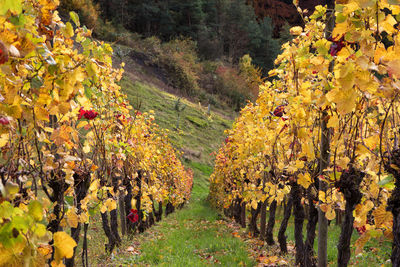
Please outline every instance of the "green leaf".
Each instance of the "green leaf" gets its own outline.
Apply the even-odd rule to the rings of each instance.
[[[39,201],[35,200],[34,200],[30,202],[28,206],[29,214],[30,215],[32,216],[35,221],[41,221],[43,217],[43,210],[42,205]]]
[[[74,30],[72,25],[69,21],[68,23],[67,21],[65,30],[66,36],[67,37],[69,38],[74,36]]]
[[[80,23],[78,14],[76,12],[72,11],[70,12],[70,16],[72,20],[75,24],[76,26],[80,27]]]
[[[388,0],[388,4],[393,5],[400,5],[400,0]]]
[[[0,15],[5,16],[8,11],[9,9],[10,11],[10,12],[16,15],[19,15],[22,11],[22,0],[0,0]]]
[[[0,205],[0,218],[5,219],[10,219],[13,214],[13,212],[14,208],[10,202],[6,201]]]
[[[394,181],[394,179],[393,175],[389,174],[391,175],[386,176],[385,178],[378,182],[378,186],[379,185],[383,186]]]
[[[22,14],[18,15],[20,16],[14,16],[10,18],[10,22],[14,24],[16,26],[22,26],[26,23],[26,19],[24,15]]]
[[[337,13],[339,14],[336,16],[336,23],[342,23],[347,20],[345,19],[348,18],[341,13]]]
[[[46,234],[47,230],[46,232],[46,226],[42,224],[38,223],[40,224],[36,224],[33,229],[34,234],[38,236],[38,237],[42,237]]]
[[[41,78],[42,77],[36,76],[31,80],[31,88],[37,89],[40,88],[43,84],[43,82]]]
[[[71,196],[65,196],[64,199],[68,206],[74,206],[74,198]]]

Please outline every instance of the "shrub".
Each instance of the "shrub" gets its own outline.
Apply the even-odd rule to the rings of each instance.
[[[61,0],[60,3],[59,10],[61,17],[68,18],[69,11],[74,11],[78,13],[81,23],[87,27],[91,29],[95,29],[98,25],[99,17],[99,9],[98,5],[94,4],[92,0]]]
[[[197,94],[199,90],[199,86],[198,82],[199,78],[199,74],[201,71],[201,66],[198,62],[199,60],[197,56],[196,43],[189,39],[178,38],[166,43],[162,44],[162,52],[161,59],[164,66],[170,77],[172,84],[187,95],[192,96]]]

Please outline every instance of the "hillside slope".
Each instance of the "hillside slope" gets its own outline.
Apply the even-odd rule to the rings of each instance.
[[[209,114],[208,107],[203,106],[199,103],[194,103],[185,98],[178,95],[180,92],[169,85],[162,70],[142,64],[141,59],[135,58],[127,51],[130,48],[118,46],[119,51],[124,50],[121,56],[116,58],[116,63],[125,62],[125,71],[123,79],[120,83],[122,90],[126,93],[131,104],[136,109],[142,112],[154,111],[156,122],[161,128],[169,130],[169,137],[176,148],[184,153],[184,158],[204,164],[212,165],[212,157],[210,154],[218,149],[224,139],[224,130],[230,128],[236,115],[232,109],[225,107],[225,103],[219,103],[211,107]],[[179,99],[179,109],[185,108],[179,115],[179,128],[176,129],[178,118],[178,113],[176,106]]]

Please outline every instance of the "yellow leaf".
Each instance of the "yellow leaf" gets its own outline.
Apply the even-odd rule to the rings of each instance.
[[[76,129],[79,129],[87,125],[89,123],[87,121],[83,120],[81,120],[76,127],[78,128]]]
[[[89,153],[91,150],[91,148],[88,142],[86,140],[84,144],[83,151],[85,153]]]
[[[55,130],[52,128],[48,127],[44,127],[43,130],[47,132],[51,133]]]
[[[385,31],[389,34],[392,34],[395,30],[394,25],[398,23],[397,22],[395,18],[393,18],[393,16],[389,14],[384,21],[380,23],[380,31]]]
[[[68,210],[67,215],[67,221],[68,225],[72,228],[77,228],[78,224],[78,217],[74,210],[73,209],[69,209],[71,210]]]
[[[51,95],[47,93],[40,93],[38,99],[37,98],[37,103],[44,105],[49,105],[51,103],[52,99]]]
[[[68,38],[72,37],[73,35],[74,37],[74,32],[72,24],[69,22],[67,22],[66,25],[65,31],[67,35]]]
[[[61,103],[58,107],[59,111],[61,114],[65,114],[69,112],[71,108],[71,106],[69,102],[65,102]]]
[[[77,245],[74,239],[64,232],[56,232],[53,236],[55,251],[55,257],[56,261],[60,261],[64,258],[70,258],[72,257],[74,252],[73,250]]]
[[[311,177],[309,173],[304,173],[306,174],[299,174],[298,176],[297,183],[302,186],[306,189],[311,185],[312,181],[311,182]]]
[[[13,118],[17,119],[21,118],[22,114],[22,109],[20,104],[16,104],[18,105],[13,105],[9,107],[7,112],[9,116],[13,117]]]
[[[9,139],[9,134],[1,134],[0,137],[0,148],[3,147],[8,143]]]
[[[50,245],[46,244],[40,244],[38,248],[37,249],[40,254],[44,256],[45,256],[49,255],[52,251],[52,247]]]
[[[89,218],[87,213],[81,213],[79,217],[79,221],[82,223],[88,223]]]
[[[327,125],[328,128],[338,128],[339,126],[339,119],[337,115],[335,114],[331,117],[330,118]]]
[[[42,204],[38,201],[34,200],[30,202],[28,206],[29,212],[29,214],[33,217],[35,221],[41,221],[43,216],[43,211]]]
[[[328,209],[328,205],[326,204],[321,204],[320,207],[321,211],[325,212],[325,214]]]
[[[316,56],[318,57],[314,57],[310,59],[310,63],[314,65],[318,66],[323,64],[325,60],[324,57],[320,56]]]
[[[99,185],[99,180],[95,179],[97,180],[94,180],[91,184],[89,188],[89,191],[94,191],[98,189]]]
[[[333,209],[331,205],[329,205],[327,210],[325,214],[325,217],[329,220],[333,220],[336,216],[335,210]]]
[[[366,146],[372,150],[374,150],[379,143],[379,135],[373,135],[368,138],[364,139],[364,142]]]
[[[378,228],[385,224],[385,222],[390,222],[388,223],[392,224],[393,218],[392,213],[388,212],[385,207],[384,205],[380,205],[379,207],[375,209],[372,213],[374,217],[376,227]]]
[[[326,195],[324,191],[319,191],[318,193],[318,197],[320,201],[325,202],[326,202]]]
[[[251,205],[251,206],[253,209],[257,209],[258,204],[256,200],[252,200]]]
[[[48,123],[49,119],[49,113],[45,108],[41,107],[34,107],[34,110],[36,119],[43,121],[47,121]]]
[[[294,35],[297,36],[295,35],[299,35],[303,32],[303,28],[299,26],[295,26],[296,27],[292,27],[290,30],[290,34]]]
[[[387,63],[388,71],[392,76],[393,74],[395,78],[400,78],[400,59],[395,59],[391,61],[390,61]]]
[[[101,208],[101,213],[105,213],[107,211],[111,211],[116,209],[117,207],[116,201],[110,198],[105,201],[107,202],[104,202]]]
[[[326,97],[329,102],[336,103],[338,112],[341,115],[345,115],[351,112],[355,109],[357,101],[356,101],[358,96],[356,91],[352,88],[345,89],[343,88],[336,88],[326,93]]]
[[[332,36],[334,39],[338,39],[339,36],[339,39],[342,35],[348,31],[348,24],[345,20],[345,22],[336,24],[332,34]]]

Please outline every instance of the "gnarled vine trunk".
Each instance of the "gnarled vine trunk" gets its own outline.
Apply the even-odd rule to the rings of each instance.
[[[261,240],[265,240],[266,234],[266,211],[268,202],[267,198],[266,200],[262,202],[261,206],[260,223],[260,238]]]
[[[77,215],[81,214],[82,210],[81,205],[81,200],[82,200],[86,197],[90,184],[90,173],[77,173],[77,172],[73,175],[74,181],[74,189],[76,198],[74,203],[77,208]],[[81,223],[79,221],[76,228],[71,228],[71,236],[75,241],[78,245],[80,237],[80,235]],[[67,267],[71,267],[74,266],[74,262],[76,254],[76,247],[74,247],[74,253],[72,257],[68,259],[66,259],[65,263]],[[84,242],[87,242],[86,237],[85,235],[84,238]]]
[[[261,202],[259,202],[256,209],[252,208],[251,209],[251,219],[249,225],[249,229],[250,231],[255,237],[259,235],[260,231],[258,230],[257,223],[258,214],[260,213],[261,207]]]
[[[291,192],[293,200],[294,227],[294,233],[296,249],[296,264],[304,267],[304,253],[305,253],[303,237],[303,226],[305,215],[304,209],[301,203],[302,193],[302,188],[298,183],[293,183],[292,186]]]
[[[268,245],[272,245],[275,243],[273,237],[273,230],[275,223],[275,217],[277,205],[277,201],[275,199],[271,204],[269,210],[269,217],[268,224],[267,226],[265,239]]]
[[[400,149],[398,149],[393,151],[391,156],[384,165],[386,171],[390,173],[394,176],[395,182],[395,188],[393,191],[391,196],[388,201],[388,205],[387,210],[393,213],[393,239],[391,259],[392,265],[394,267],[400,267],[400,172],[398,171],[400,168]],[[392,166],[393,165],[397,168],[393,168]]]
[[[290,216],[293,204],[293,200],[290,194],[284,209],[284,217],[281,223],[280,228],[278,234],[278,240],[280,247],[281,252],[286,254],[288,252],[287,248],[287,244],[286,240],[287,238],[285,234]]]
[[[343,172],[337,185],[340,189],[343,194],[346,201],[344,217],[344,220],[342,224],[340,236],[338,246],[338,255],[337,262],[339,267],[343,267],[347,266],[351,256],[350,245],[353,228],[354,219],[353,212],[357,204],[359,204],[362,198],[362,194],[359,189],[360,185],[365,174],[357,170],[350,166],[350,169]]]
[[[242,228],[246,228],[246,202],[243,201],[240,206],[240,224]]]
[[[124,185],[126,190],[126,195],[125,193],[124,199],[125,217],[126,231],[128,234],[133,233],[134,229],[134,224],[126,217],[130,212],[132,208],[132,206],[131,201],[133,196],[132,191],[132,187],[131,182],[129,177],[125,177],[124,181]]]
[[[314,200],[316,201],[313,196],[312,197],[311,191],[309,187],[308,194],[308,221],[306,229],[307,229],[306,238],[306,240],[304,244],[305,248],[304,259],[305,266],[310,267],[312,267],[316,266],[316,260],[314,257],[314,250],[313,248],[314,242],[316,235],[316,227],[318,220],[318,210],[314,204]]]

